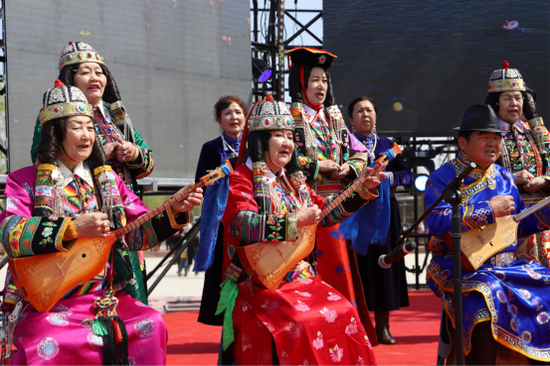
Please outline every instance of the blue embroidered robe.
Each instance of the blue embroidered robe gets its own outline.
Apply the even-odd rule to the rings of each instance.
[[[498,267],[486,262],[475,272],[462,271],[462,281],[464,340],[465,354],[470,353],[472,332],[476,324],[485,321],[490,321],[493,335],[499,343],[530,358],[546,361],[550,361],[550,270],[535,262],[518,259],[506,267]],[[475,169],[470,176],[465,179],[461,187],[463,203],[460,207],[463,232],[494,223],[494,212],[490,204],[490,198],[497,196],[509,195],[513,197],[517,214],[523,210],[524,205],[510,172],[498,165],[494,164],[485,170]],[[451,230],[452,206],[443,200],[426,220],[431,233],[435,236],[434,256],[428,268],[427,283],[434,293],[441,298],[447,313],[454,323],[454,313],[453,260],[447,247],[438,239]],[[439,196],[447,184],[470,163],[468,157],[460,153],[457,159],[452,160],[433,173],[427,183],[425,195],[425,204],[428,208]],[[518,236],[526,236],[539,231],[548,230],[550,209],[547,207],[521,221],[518,227]],[[517,242],[501,252],[516,252]]]

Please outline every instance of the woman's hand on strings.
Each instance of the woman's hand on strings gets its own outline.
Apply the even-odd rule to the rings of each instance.
[[[97,237],[101,238],[105,237],[109,231],[110,222],[109,222],[107,214],[99,212],[90,213],[84,214],[76,218],[72,222],[72,224],[77,233],[79,238],[93,238]]]
[[[305,201],[300,208],[297,213],[297,227],[307,226],[315,224],[319,222],[321,218],[321,214],[322,212],[316,204],[309,206]]]
[[[363,169],[362,175],[367,177],[366,178],[365,182],[364,180],[363,186],[369,190],[371,190],[380,185],[381,180],[386,178],[387,177],[387,173],[382,171],[380,171],[373,173],[373,168],[367,167]]]
[[[203,192],[202,188],[196,188],[195,192],[191,192],[187,198],[179,202],[172,205],[173,212],[187,212],[192,210],[195,206],[200,205],[203,197]],[[178,191],[176,195],[181,193],[183,194],[190,191],[195,187],[195,183],[191,183]]]

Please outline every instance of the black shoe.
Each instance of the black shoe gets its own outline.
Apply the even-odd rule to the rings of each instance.
[[[395,339],[392,336],[389,330],[389,327],[383,327],[381,328],[375,328],[376,333],[378,341],[381,344],[392,345],[396,343]]]

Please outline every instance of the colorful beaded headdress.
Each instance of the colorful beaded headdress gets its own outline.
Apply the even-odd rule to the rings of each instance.
[[[510,69],[508,61],[504,61],[501,69],[494,70],[491,75],[490,80],[488,86],[488,93],[492,93],[508,91],[525,91],[525,83],[521,75],[517,69]]]
[[[252,109],[248,121],[248,133],[261,130],[294,130],[295,127],[294,120],[287,105],[283,102],[279,101],[275,101],[271,95],[268,95],[264,101],[261,101],[255,104]]]
[[[99,55],[91,46],[86,43],[82,42],[74,42],[70,41],[68,45],[64,47],[61,53],[59,61],[58,69],[60,69],[67,65],[78,64],[86,62],[93,62],[105,65],[105,59]]]
[[[42,125],[49,120],[70,116],[79,115],[85,115],[93,118],[92,108],[82,91],[76,87],[70,86],[66,86],[60,81],[56,79],[55,87],[50,89],[44,94],[40,114],[40,120]]]

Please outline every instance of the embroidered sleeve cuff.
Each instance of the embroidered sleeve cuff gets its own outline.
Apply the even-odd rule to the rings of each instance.
[[[297,239],[297,213],[295,212],[293,213],[287,214],[286,221],[286,241],[296,241]]]
[[[489,201],[482,201],[484,202],[479,202],[473,205],[469,205],[464,208],[464,214],[462,219],[463,223],[471,229],[491,224],[495,222],[494,212],[491,205]]]
[[[374,187],[372,191],[367,189],[367,188],[362,185],[360,185],[357,189],[357,191],[362,199],[366,201],[370,201],[378,197],[379,195],[378,189]]]
[[[395,184],[393,172],[385,172],[387,173],[390,184],[390,187],[394,187],[394,183]]]
[[[69,244],[70,241],[76,238],[76,235],[72,238],[68,239],[69,241],[65,241],[65,236],[71,236],[77,233],[72,225],[72,218],[65,218],[61,226],[59,233],[55,239],[55,247],[58,251],[63,252],[68,252],[69,250],[65,248],[64,243]]]
[[[232,263],[231,263],[227,269],[225,273],[225,276],[230,279],[236,282],[238,282],[238,280],[240,276],[243,271],[243,269],[239,267]]]
[[[542,117],[537,117],[528,121],[530,128],[534,128],[538,126],[544,126],[544,123]]]
[[[134,145],[136,148],[134,155],[131,160],[131,162],[128,162],[127,165],[130,169],[136,169],[141,168],[144,166],[144,162],[145,160],[143,154],[143,150],[140,146]]]
[[[182,228],[190,222],[190,216],[188,212],[181,212],[174,215],[173,210],[172,212],[172,207],[167,208],[167,212],[171,226],[174,229],[180,229]]]

